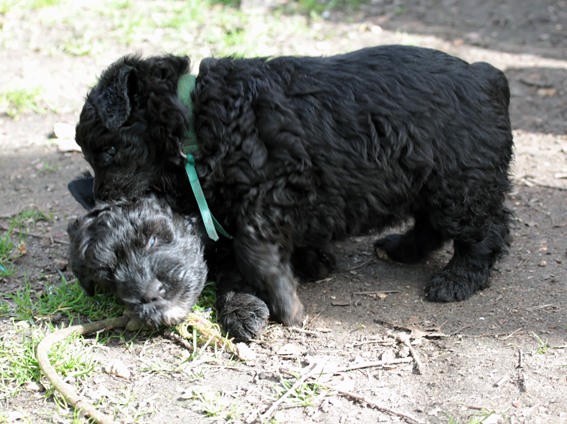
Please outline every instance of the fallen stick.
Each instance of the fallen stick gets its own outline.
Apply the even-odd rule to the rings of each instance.
[[[190,352],[194,352],[194,349],[192,345],[184,338],[176,334],[169,331],[168,331],[163,334],[163,336],[179,344]]]
[[[411,346],[410,339],[409,335],[403,335],[399,333],[395,335],[395,340],[399,341],[405,345],[409,349],[410,353],[414,360],[416,364],[418,372],[421,376],[424,372],[424,366],[416,350]]]
[[[304,334],[310,335],[316,337],[320,337],[320,336],[319,332],[311,330],[304,329],[296,327],[287,327],[286,329],[291,332],[303,333]]]
[[[340,270],[341,271],[349,271],[361,268],[374,262],[375,262],[375,259],[371,259],[361,264],[351,267]]]
[[[363,396],[358,395],[348,391],[340,389],[334,387],[319,383],[330,390],[333,390],[341,394],[349,397],[360,402],[366,403],[368,405],[373,408],[389,414],[394,415],[406,420],[419,424],[424,424],[426,423],[410,415],[387,407],[379,404]]]
[[[82,325],[77,325],[56,331],[43,339],[38,345],[36,354],[40,368],[47,377],[55,389],[59,391],[68,403],[88,416],[100,424],[114,424],[115,422],[112,417],[99,411],[91,404],[85,401],[75,392],[73,387],[65,382],[58,374],[49,361],[48,354],[53,345],[74,334],[80,335],[84,335],[111,328],[120,328],[125,327],[130,320],[128,316],[119,317]]]
[[[567,188],[565,187],[553,185],[546,184],[530,178],[524,177],[524,182],[530,183],[530,184],[539,186],[547,188],[555,189],[564,191],[567,190]],[[529,187],[531,185],[527,184],[525,184]]]
[[[385,361],[379,361],[362,363],[347,367],[341,368],[331,369],[328,371],[322,371],[322,374],[335,373],[345,372],[354,370],[358,369],[374,367],[391,365],[395,364],[412,362],[415,359],[409,358],[401,358]]]
[[[502,340],[505,340],[511,337],[516,333],[522,330],[524,328],[520,328],[516,330],[504,337]]]

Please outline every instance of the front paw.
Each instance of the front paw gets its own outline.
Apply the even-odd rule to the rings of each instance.
[[[257,338],[261,335],[263,328],[268,324],[269,310],[265,302],[252,294],[237,292],[239,293],[231,292],[225,295],[224,300],[224,304],[219,312],[219,319],[224,330],[238,342],[245,341]]]
[[[446,302],[461,301],[466,299],[472,295],[475,291],[472,283],[463,276],[458,275],[449,270],[442,270],[434,275],[425,289],[425,295],[430,301],[439,302]]]

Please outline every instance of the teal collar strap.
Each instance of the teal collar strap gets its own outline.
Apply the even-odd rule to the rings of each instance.
[[[198,148],[192,115],[193,117],[193,105],[191,99],[191,93],[195,86],[195,75],[185,74],[178,80],[178,96],[181,101],[188,109],[190,119],[190,123],[184,134],[184,142],[182,152],[186,159],[186,166],[185,168],[205,226],[208,236],[216,242],[219,238],[217,231],[227,238],[232,238],[223,228],[211,213],[201,187],[195,167],[195,161],[192,155]]]

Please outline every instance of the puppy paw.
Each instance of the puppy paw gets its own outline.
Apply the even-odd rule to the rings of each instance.
[[[233,292],[226,294],[224,306],[219,310],[219,319],[224,330],[238,342],[245,341],[256,338],[261,335],[263,328],[268,324],[269,310],[265,302],[253,295],[248,293],[238,293]]]
[[[476,291],[474,288],[472,283],[466,278],[456,274],[449,270],[443,270],[434,275],[425,289],[425,295],[430,301],[439,302],[446,302],[461,301],[467,299]]]

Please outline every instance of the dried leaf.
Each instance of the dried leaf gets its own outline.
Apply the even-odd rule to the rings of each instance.
[[[331,305],[336,306],[348,306],[352,303],[349,301],[338,301],[336,302],[331,302]]]
[[[54,261],[55,267],[61,271],[65,271],[67,269],[68,263],[66,260],[64,260],[56,258]]]
[[[552,88],[541,88],[537,90],[538,95],[545,97],[552,97],[556,95],[557,91],[556,89]]]
[[[44,390],[44,387],[41,385],[35,382],[30,382],[32,381],[25,383],[24,388],[27,390],[38,392],[40,392]]]
[[[277,355],[282,356],[292,357],[296,357],[302,354],[304,352],[299,347],[292,344],[287,344],[283,346],[278,350]]]
[[[19,254],[23,255],[27,254],[27,251],[25,242],[22,242],[18,245],[17,250],[21,253]]]
[[[237,343],[235,347],[236,347],[236,353],[239,359],[246,362],[247,361],[251,361],[255,360],[257,355],[256,354],[252,349],[244,343]]]
[[[115,375],[125,379],[130,379],[131,374],[127,367],[121,360],[117,359],[112,359],[105,367],[105,371],[106,373]]]

